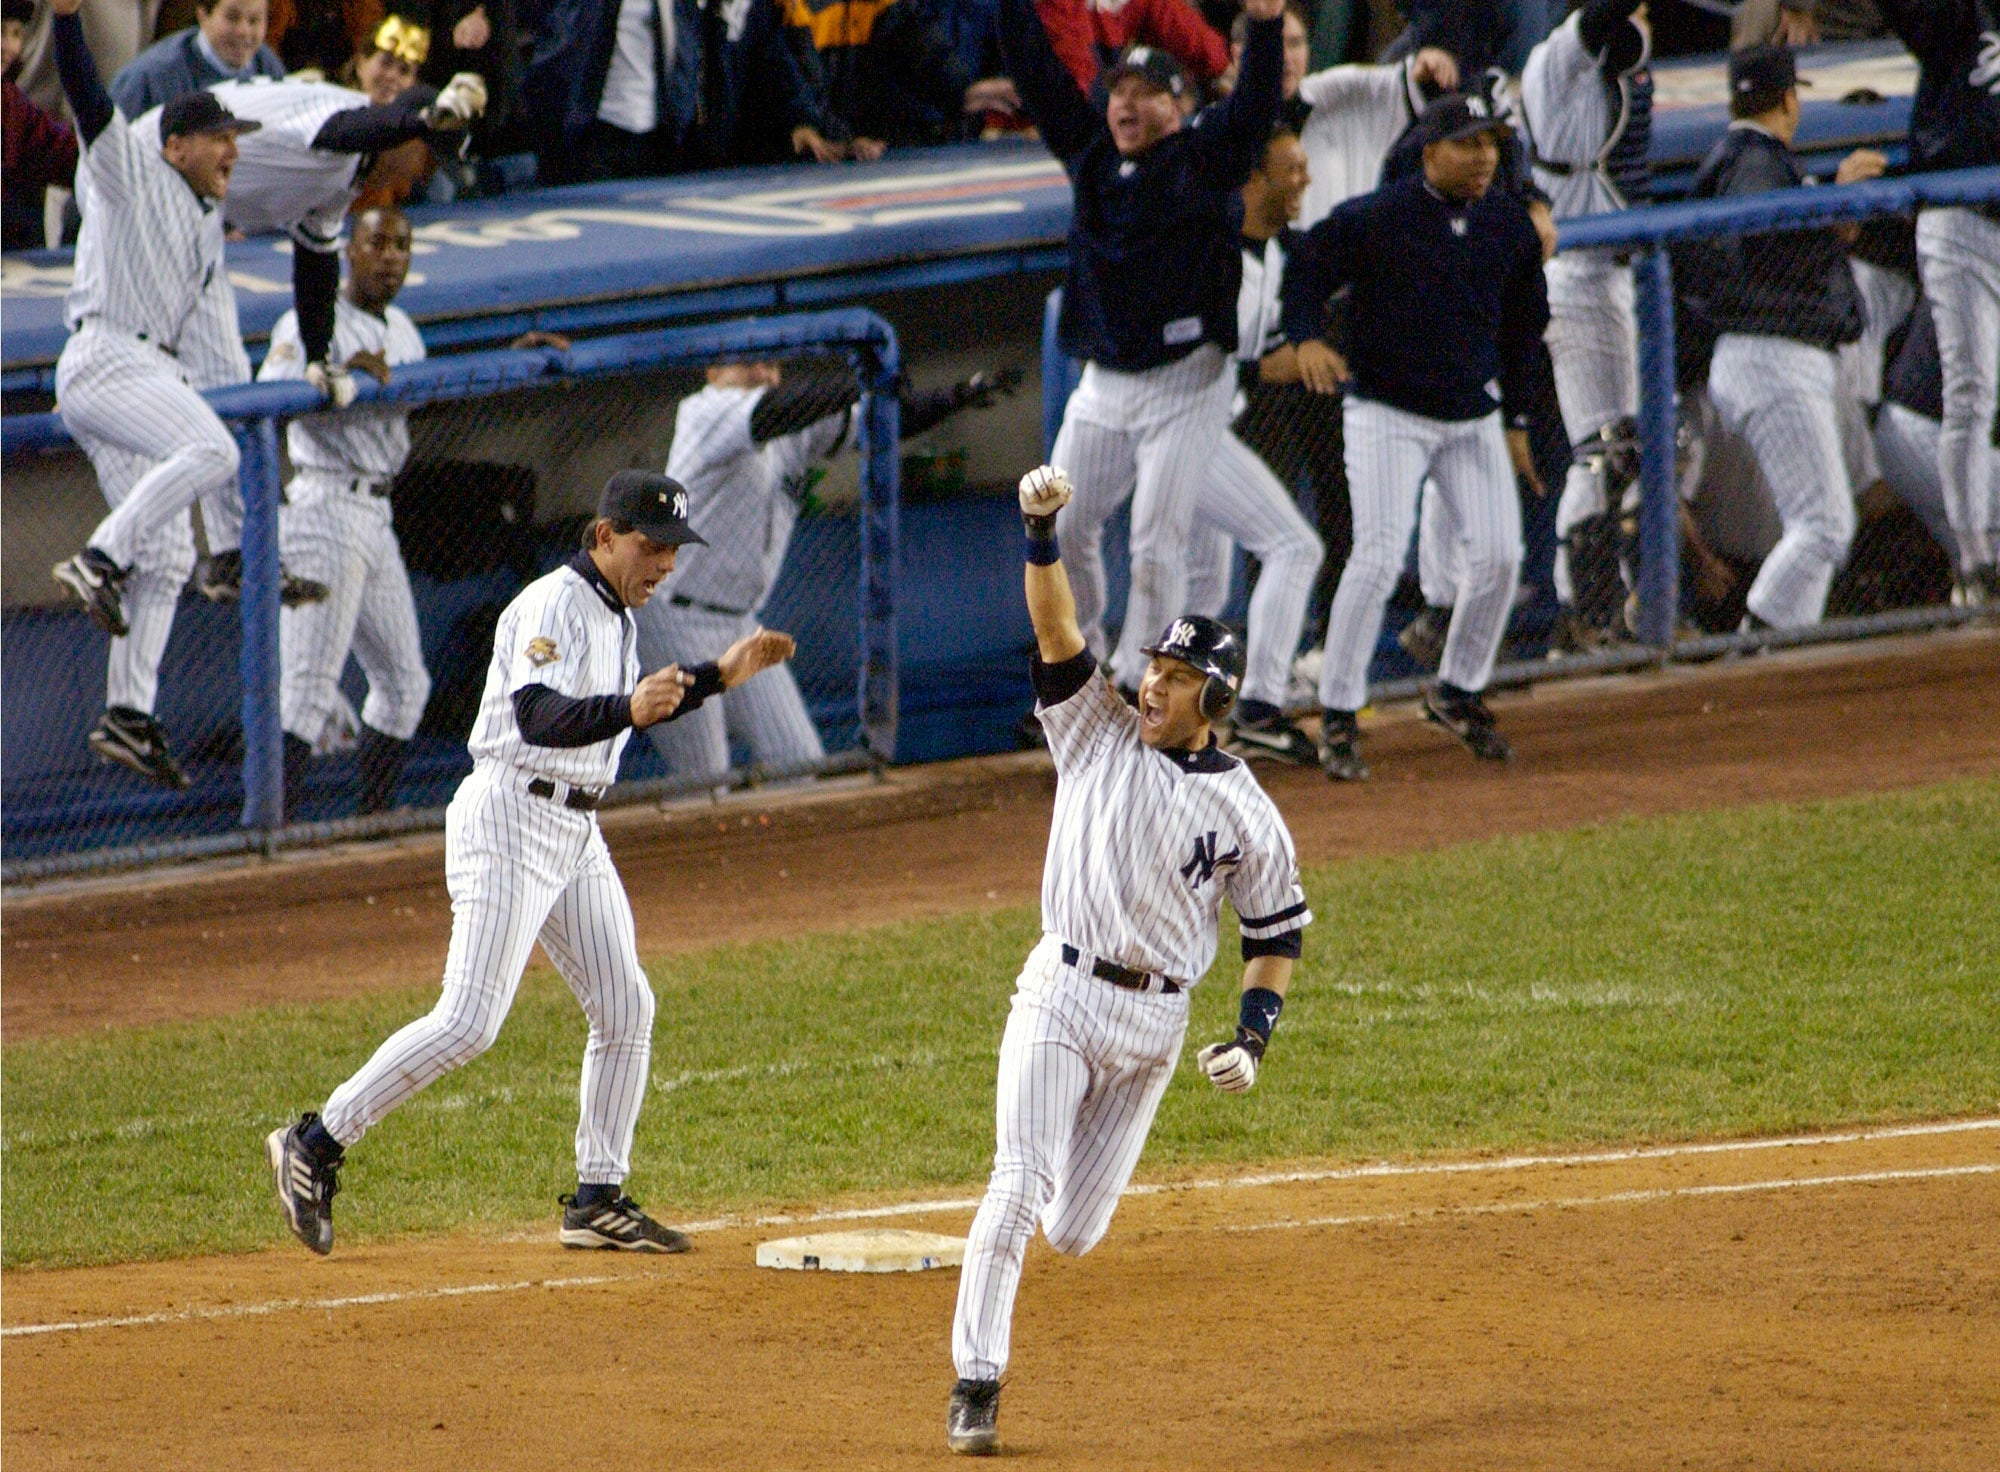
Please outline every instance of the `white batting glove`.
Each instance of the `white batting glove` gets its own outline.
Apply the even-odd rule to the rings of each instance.
[[[1042,465],[1027,473],[1019,483],[1019,498],[1023,514],[1031,516],[1046,516],[1054,514],[1070,501],[1074,488],[1065,470],[1052,465]]]
[[[305,381],[325,396],[336,409],[344,409],[354,402],[357,392],[357,386],[351,374],[343,366],[314,362],[307,365],[304,372]]]
[[[1229,1093],[1244,1093],[1254,1086],[1258,1070],[1258,1058],[1243,1041],[1233,1040],[1227,1043],[1209,1044],[1197,1053],[1197,1065],[1218,1090]]]
[[[477,73],[461,72],[453,75],[434,101],[433,108],[442,125],[445,119],[455,120],[456,126],[465,127],[484,113],[488,99],[486,84]]]

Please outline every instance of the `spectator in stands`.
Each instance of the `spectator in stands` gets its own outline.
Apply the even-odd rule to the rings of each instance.
[[[433,39],[428,59],[422,70],[422,80],[440,89],[458,72],[479,74],[488,88],[487,110],[473,130],[474,149],[488,155],[501,151],[494,142],[506,134],[520,96],[523,64],[516,0],[430,0],[427,5],[404,0],[396,7],[406,18],[425,22]]]
[[[362,47],[376,34],[387,14],[382,0],[271,0],[267,43],[278,52],[289,72],[311,69],[327,79],[334,79]]]
[[[79,154],[74,132],[58,115],[34,103],[14,82],[27,27],[34,15],[34,0],[4,0],[4,44],[0,46],[4,120],[4,160],[0,160],[0,202],[4,202],[4,236],[0,250],[37,249],[47,244],[44,221],[45,190],[49,185],[71,188]]]
[[[128,64],[153,40],[162,0],[85,0],[80,12],[86,43],[101,75],[110,76]],[[27,96],[44,109],[66,119],[70,115],[57,72],[48,7],[44,4],[26,30],[16,81]]]
[[[544,132],[539,150],[546,175],[553,183],[654,176],[684,171],[702,162],[698,131],[703,24],[696,0],[549,0],[529,65],[525,91],[528,113]]]
[[[1101,67],[1116,58],[1127,44],[1150,44],[1170,53],[1190,76],[1203,84],[1213,83],[1231,65],[1229,49],[1189,0],[1036,0],[1036,9],[1059,59],[1087,94],[1094,85]],[[1301,52],[1299,70],[1303,75],[1304,58]]]
[[[225,80],[285,76],[285,65],[265,41],[268,17],[267,0],[209,0],[205,8],[197,1],[195,25],[167,36],[145,50],[113,77],[108,88],[117,107],[130,119],[174,98]]]
[[[1750,234],[1724,242],[1710,257],[1709,314],[1718,333],[1709,376],[1710,395],[1722,423],[1749,442],[1772,493],[1785,531],[1751,585],[1744,628],[1791,628],[1820,620],[1834,573],[1846,556],[1855,528],[1854,491],[1842,451],[1835,406],[1838,348],[1862,337],[1864,307],[1839,233],[1825,228]],[[1800,117],[1794,58],[1784,47],[1756,47],[1732,53],[1728,74],[1733,122],[1697,172],[1693,192],[1697,198],[1731,198],[1802,185],[1807,179],[1790,147]],[[1837,168],[1837,184],[1879,177],[1887,161],[1866,149],[1853,152]]]
[[[397,15],[389,15],[333,74],[331,78],[366,93],[372,106],[387,106],[417,83],[431,50],[431,33],[423,26]]]
[[[948,142],[962,135],[965,117],[1019,111],[1019,98],[1011,81],[1003,77],[976,79],[965,68],[947,35],[909,0],[784,0],[787,37],[814,106],[816,131],[860,160],[878,159],[886,147]]]
[[[1741,0],[1732,16],[1731,43],[1733,50],[1756,44],[1810,45],[1822,41],[1849,41],[1880,37],[1890,32],[1881,10],[1870,0]]]
[[[820,133],[821,114],[788,38],[788,29],[779,0],[703,0],[702,159],[707,166],[782,161],[797,157],[832,163],[850,156],[851,148]]]

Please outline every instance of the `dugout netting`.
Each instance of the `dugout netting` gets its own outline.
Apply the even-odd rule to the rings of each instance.
[[[444,805],[471,762],[464,746],[480,701],[499,612],[526,583],[574,555],[602,484],[619,469],[665,467],[681,400],[702,388],[708,365],[749,360],[780,362],[786,374],[858,378],[861,394],[844,447],[787,485],[798,510],[778,575],[756,615],[799,639],[793,672],[825,757],[760,764],[733,722],[727,771],[682,771],[641,732],[629,740],[611,802],[659,799],[860,767],[894,757],[897,725],[898,347],[892,327],[867,311],[839,311],[601,338],[570,346],[438,358],[401,370],[381,396],[411,405],[411,455],[392,492],[395,531],[410,577],[430,689],[393,811],[356,818],[355,736],[364,688],[358,662],[348,659],[336,711],[315,743],[317,755],[287,814],[283,805],[276,518],[280,488],[289,477],[283,425],[314,401],[303,385],[256,385],[210,395],[243,447],[245,593],[240,605],[207,603],[190,587],[177,604],[155,711],[191,784],[177,792],[96,755],[86,739],[104,708],[108,639],[76,609],[35,588],[41,604],[8,608],[3,631],[7,695],[0,801],[7,882],[142,863],[440,827]],[[10,503],[22,505],[25,489],[93,474],[52,415],[10,417],[5,426]]]

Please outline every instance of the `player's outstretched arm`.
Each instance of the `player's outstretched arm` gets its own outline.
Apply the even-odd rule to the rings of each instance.
[[[732,689],[757,674],[791,657],[797,646],[789,634],[760,628],[730,646],[717,660],[717,666],[724,689]]]
[[[94,142],[111,120],[115,108],[89,49],[79,16],[82,0],[50,0],[53,14],[52,33],[60,83],[78,124],[79,135],[86,146]]]
[[[1215,1087],[1225,1092],[1244,1092],[1251,1088],[1277,1020],[1295,965],[1291,956],[1258,955],[1247,961],[1243,978],[1238,1027],[1235,1038],[1228,1042],[1208,1045],[1197,1053],[1197,1064]]]
[[[1019,496],[1027,538],[1024,591],[1042,662],[1051,666],[1076,657],[1086,646],[1077,621],[1073,595],[1066,571],[1061,564],[1055,529],[1057,513],[1071,498],[1074,489],[1065,470],[1046,464],[1028,472],[1020,481]]]

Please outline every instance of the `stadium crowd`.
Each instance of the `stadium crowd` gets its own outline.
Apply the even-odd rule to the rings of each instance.
[[[1161,616],[1223,610],[1239,545],[1253,560],[1238,749],[1365,778],[1355,717],[1386,611],[1401,587],[1422,590],[1401,646],[1440,677],[1428,712],[1483,759],[1509,757],[1483,699],[1524,578],[1548,578],[1560,609],[1549,647],[1581,653],[1634,634],[1637,336],[1630,259],[1611,251],[1555,253],[1557,221],[1645,202],[1654,56],[1728,47],[1732,125],[1695,177],[1695,195],[1728,198],[1809,182],[1791,146],[1801,114],[1793,45],[1895,32],[1924,67],[1911,123],[1913,170],[2000,162],[2000,107],[1971,84],[1976,0],[1586,1],[1563,14],[1553,0],[1287,0],[1275,16],[1225,0],[490,0],[196,0],[189,15],[146,0],[6,0],[6,244],[39,244],[44,186],[68,184],[108,123],[153,117],[174,170],[192,138],[247,140],[226,207],[232,228],[289,230],[297,244],[291,371],[346,407],[354,370],[387,375],[380,347],[343,362],[336,325],[387,311],[394,285],[335,302],[342,214],[367,220],[368,270],[399,285],[409,243],[397,202],[513,185],[654,176],[735,164],[872,160],[889,150],[1036,129],[1078,190],[1060,338],[1084,371],[1055,452],[1079,483],[1063,521],[1086,636],[1127,688]],[[1915,556],[1942,565],[1938,596],[2000,602],[1992,328],[2000,319],[2000,229],[1987,212],[1959,208],[1853,226],[1796,229],[1677,249],[1686,604],[1709,630],[1794,628],[1867,601],[1835,581],[1864,544],[1878,580]],[[211,554],[199,586],[226,599],[241,579],[209,507],[234,469],[219,422],[215,467],[156,471],[181,451],[82,435],[117,510],[57,576],[108,630],[123,637],[146,537],[201,501]],[[151,714],[150,666],[91,739],[100,753],[172,786],[184,781]],[[1117,651],[1105,647],[1096,526],[1130,497],[1134,601]],[[798,420],[755,416],[759,393],[780,400],[776,367],[714,387],[740,393],[744,452],[844,424],[844,402]],[[247,378],[233,306],[205,291],[198,311],[223,341],[208,369],[181,343],[180,390]],[[289,133],[292,158],[339,159],[321,196],[306,200],[255,127]],[[287,565],[288,610],[343,605],[342,572]],[[1523,524],[1553,506],[1554,566],[1523,569]],[[262,119],[251,112],[261,77],[320,87]],[[356,628],[348,598],[319,679],[329,690]],[[1839,163],[1836,185],[1878,178],[1888,161],[1864,148]],[[1303,703],[1297,678],[1312,683],[1325,734],[1311,739],[1286,714]],[[422,689],[409,628],[382,673]],[[386,488],[396,462],[320,468]],[[738,621],[754,613],[754,592],[697,606]],[[306,762],[325,711],[286,725]],[[79,368],[61,391],[66,415],[89,395]],[[399,706],[384,739],[406,740],[417,713]]]

